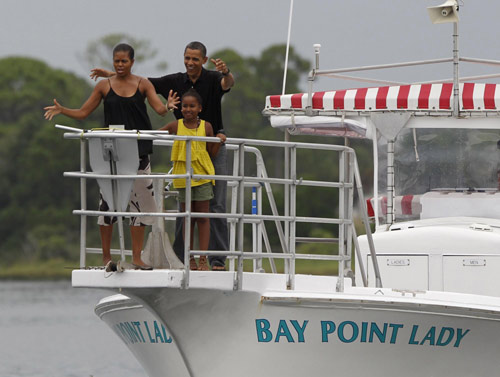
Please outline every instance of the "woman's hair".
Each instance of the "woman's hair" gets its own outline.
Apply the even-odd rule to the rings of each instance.
[[[113,57],[116,52],[128,52],[129,57],[132,61],[134,58],[134,51],[133,47],[128,44],[124,43],[119,43],[121,44],[116,45],[113,50]]]
[[[200,105],[202,105],[202,99],[198,92],[193,88],[190,88],[188,91],[183,94],[181,98],[181,102],[183,101],[185,97],[193,97],[197,100]]]

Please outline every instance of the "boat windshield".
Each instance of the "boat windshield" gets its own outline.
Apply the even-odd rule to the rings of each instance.
[[[459,213],[457,208],[448,213],[444,207],[432,216],[425,215],[425,211],[423,198],[437,197],[444,198],[443,194],[449,198],[454,196],[469,199],[487,195],[489,199],[497,196],[499,182],[500,162],[500,149],[496,146],[500,139],[500,130],[442,129],[415,129],[404,129],[398,136],[395,143],[394,171],[395,175],[395,204],[396,220],[404,220],[443,216],[465,216],[471,213]],[[379,192],[381,196],[385,195],[387,186],[387,141],[381,140],[379,144]],[[484,216],[479,213],[474,216]],[[381,211],[384,212],[384,204]]]

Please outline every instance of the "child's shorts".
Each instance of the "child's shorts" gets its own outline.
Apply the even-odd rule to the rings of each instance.
[[[191,190],[191,201],[203,201],[210,200],[214,197],[213,190],[213,186],[211,182],[200,185],[192,187]],[[183,204],[185,201],[186,193],[186,189],[182,188],[179,188],[179,201]]]

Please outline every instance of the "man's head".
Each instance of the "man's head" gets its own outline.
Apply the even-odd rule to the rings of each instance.
[[[193,41],[195,42],[191,42],[186,46],[184,54],[184,62],[188,76],[192,79],[197,79],[201,74],[203,64],[208,60],[206,47],[200,42]]]
[[[206,58],[207,56],[207,51],[206,47],[203,43],[196,41],[192,41],[194,42],[190,42],[185,48],[185,53],[187,49],[194,50],[198,50],[200,51],[203,58]]]

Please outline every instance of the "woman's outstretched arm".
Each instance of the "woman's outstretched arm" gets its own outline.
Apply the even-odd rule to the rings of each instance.
[[[95,87],[92,93],[89,97],[81,107],[80,109],[71,109],[60,105],[56,99],[54,99],[54,105],[45,107],[44,109],[45,111],[44,117],[48,120],[52,120],[55,115],[61,114],[65,115],[71,118],[78,119],[84,119],[90,115],[97,107],[100,103],[103,97],[103,88],[107,85],[106,82],[99,82]]]

